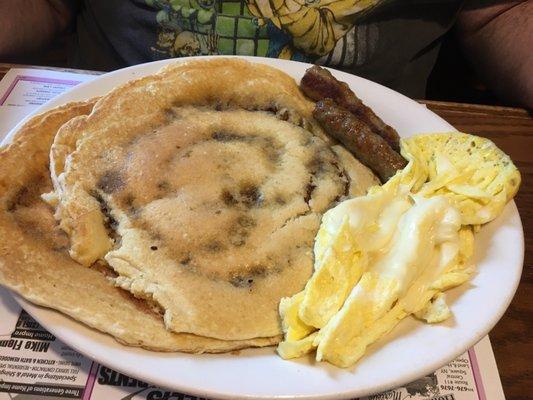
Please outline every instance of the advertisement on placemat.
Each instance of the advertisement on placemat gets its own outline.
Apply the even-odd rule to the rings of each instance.
[[[2,323],[0,341],[0,393],[8,393],[10,399],[29,399],[36,395],[60,398],[81,398],[86,386],[91,361],[64,345],[51,334],[45,330],[23,310],[21,310],[14,326],[7,326]],[[5,397],[0,394],[0,399]]]
[[[376,395],[365,397],[364,400],[405,400],[403,399],[422,400],[455,400],[486,399],[485,395],[481,388],[477,386],[469,356],[474,350],[470,350],[446,366],[431,374],[425,376],[400,388]]]

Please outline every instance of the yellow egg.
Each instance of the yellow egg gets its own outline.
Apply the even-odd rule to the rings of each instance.
[[[316,357],[317,361],[327,361],[334,365],[344,368],[350,367],[364,355],[367,347],[392,330],[401,320],[407,316],[405,312],[399,304],[398,304],[373,324],[365,326],[365,330],[361,332],[361,334],[350,341],[336,343],[326,342],[317,348],[317,353]]]
[[[298,314],[301,303],[305,293],[302,291],[289,298],[282,298],[279,306],[279,310],[282,321],[282,329],[284,333],[286,341],[297,341],[307,336],[316,329],[307,325],[299,318]]]
[[[350,233],[348,218],[346,219],[323,255],[317,257],[315,272],[306,286],[299,313],[300,317],[305,323],[318,328],[322,327],[341,306],[352,287],[358,281],[367,262]]]
[[[356,362],[363,354],[367,346],[379,337],[377,332],[388,332],[402,317],[418,311],[428,303],[435,293],[431,286],[436,277],[458,261],[459,242],[460,215],[443,196],[429,199],[419,199],[417,203],[405,212],[398,225],[396,234],[387,246],[377,252],[370,251],[369,257],[372,261],[370,269],[354,287],[343,306],[318,333],[317,359],[324,360],[339,366],[348,366]],[[388,316],[392,311],[396,302],[398,306],[392,316]],[[379,326],[386,320],[386,327]]]
[[[520,174],[509,157],[489,140],[484,138],[458,132],[421,135],[402,140],[402,154],[407,157],[416,158],[426,171],[429,181],[424,183],[417,192],[425,196],[440,195],[448,196],[454,202],[461,212],[464,225],[477,225],[487,223],[499,215],[507,202],[515,196],[521,181]]]
[[[315,349],[314,340],[317,335],[317,331],[308,336],[299,340],[295,341],[284,341],[278,344],[277,351],[280,356],[284,359],[299,358]]]
[[[418,136],[401,141],[402,154],[408,161],[408,165],[383,185],[371,188],[366,195],[344,201],[324,214],[314,247],[315,263],[313,275],[302,292],[281,301],[280,310],[285,340],[279,344],[277,351],[284,358],[295,358],[316,350],[316,360],[329,362],[340,367],[349,367],[365,354],[366,348],[393,329],[403,318],[412,315],[429,323],[439,323],[452,315],[443,292],[467,281],[476,270],[473,263],[474,235],[480,226],[498,216],[507,202],[515,195],[520,183],[520,174],[509,158],[490,141],[462,133],[443,133]]]
[[[446,320],[451,316],[451,312],[449,308],[446,303],[445,293],[438,292],[422,309],[415,313],[415,316],[420,319],[424,320],[428,323],[438,323]]]
[[[324,215],[315,244],[315,272],[306,285],[299,313],[300,318],[308,325],[321,329],[341,307],[352,288],[358,281],[368,265],[367,250],[380,250],[389,242],[403,213],[412,205],[407,189],[395,187],[388,187],[360,197],[345,201]]]
[[[459,232],[459,251],[457,261],[453,265],[434,281],[432,288],[440,291],[444,291],[460,285],[469,280],[472,275],[475,271],[475,266],[472,260],[474,249],[474,237],[472,228],[469,226],[463,226]]]
[[[412,192],[416,192],[428,179],[428,172],[427,163],[424,155],[417,146],[413,145],[409,141],[401,140],[401,154],[408,162],[407,166],[403,169],[399,171],[381,187],[377,186],[370,189],[370,191],[378,191],[382,188],[387,189],[394,190],[401,185],[407,186]]]

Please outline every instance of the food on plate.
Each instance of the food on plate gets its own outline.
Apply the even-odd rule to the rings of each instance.
[[[281,297],[299,290],[309,277],[312,266],[310,252],[321,214],[349,190],[350,182],[333,151],[321,140],[301,128],[267,114],[240,110],[211,111],[181,106],[169,122],[147,132],[137,130],[87,135],[73,155],[64,178],[60,204],[63,222],[73,214],[66,214],[83,201],[94,199],[96,213],[105,208],[99,219],[104,238],[112,243],[104,258],[118,275],[114,283],[137,296],[153,300],[163,309],[166,327],[177,332],[188,332],[228,340],[273,336],[279,333],[277,306]],[[107,234],[103,220],[113,218],[113,226]],[[98,242],[99,237],[82,237],[82,242]],[[93,159],[100,159],[98,165],[93,165]],[[112,150],[113,157],[105,157]]]
[[[127,344],[158,351],[219,352],[278,344],[278,353],[284,358],[295,358],[316,350],[316,358],[343,367],[353,365],[374,342],[409,314],[433,324],[452,315],[443,292],[468,280],[475,270],[472,260],[475,229],[497,216],[517,192],[521,177],[509,158],[488,140],[460,133],[420,135],[399,142],[397,133],[362,103],[346,84],[338,81],[326,70],[314,66],[303,77],[300,89],[292,78],[277,69],[236,59],[216,58],[170,64],[157,73],[127,83],[96,99],[61,106],[32,118],[17,131],[12,143],[0,150],[0,236],[0,283],[39,305],[54,308]]]
[[[346,200],[324,214],[314,247],[315,261],[314,272],[303,291],[279,303],[285,339],[278,347],[278,353],[284,358],[294,358],[315,350],[317,361],[326,361],[341,367],[350,367],[362,357],[367,347],[394,328],[402,319],[411,314],[430,323],[442,322],[451,315],[442,292],[466,282],[475,271],[472,261],[474,245],[473,226],[491,221],[500,214],[505,204],[515,195],[520,183],[520,174],[509,158],[489,140],[462,133],[455,132],[415,136],[401,141],[402,154],[410,163],[385,184],[370,189],[367,195]]]
[[[301,290],[312,273],[312,247],[322,213],[347,196],[361,194],[379,181],[356,158],[327,136],[312,115],[314,104],[303,96],[294,80],[276,69],[233,59],[185,62],[166,67],[156,74],[126,83],[98,99],[85,112],[68,116],[45,134],[33,129],[31,134],[43,136],[39,186],[32,190],[32,204],[46,212],[47,225],[38,228],[44,237],[50,232],[61,232],[62,247],[22,247],[16,257],[35,260],[27,266],[17,264],[6,246],[0,253],[3,271],[1,282],[31,300],[56,309],[112,335],[124,343],[159,350],[177,350],[197,352],[214,352],[246,347],[271,345],[281,341],[278,301]],[[26,277],[27,267],[37,271],[41,284],[20,285]],[[92,287],[93,299],[89,302],[86,295],[73,299],[84,284]],[[16,156],[16,144],[4,149],[7,158]],[[16,136],[25,142],[31,130],[25,128]],[[21,171],[33,170],[32,163],[20,163]],[[4,183],[14,191],[18,181]],[[5,232],[16,229],[6,222]],[[10,209],[5,209],[6,219],[11,218]],[[144,323],[150,329],[138,333]],[[45,167],[50,153],[50,171]],[[95,307],[101,301],[103,313]],[[128,315],[118,318],[119,310]]]
[[[316,120],[320,123],[327,133],[339,141],[364,164],[379,176],[382,182],[386,182],[391,177],[399,170],[406,166],[407,161],[398,153],[391,148],[383,138],[372,131],[358,118],[350,112],[338,105],[332,99],[326,99],[317,102],[313,114]]]
[[[64,172],[58,175],[55,193],[58,220],[71,239],[71,256],[86,266],[103,257],[118,275],[114,283],[138,297],[152,301],[163,309],[166,329],[229,340],[276,336],[281,333],[277,308],[280,299],[301,289],[312,272],[312,244],[323,212],[349,193],[352,182],[341,160],[324,140],[314,133],[321,129],[312,118],[312,104],[301,95],[294,81],[272,80],[273,75],[285,75],[270,68],[235,60],[223,63],[216,60],[188,63],[162,72],[157,76],[117,89],[102,99],[82,124],[66,125],[57,135],[52,151],[75,129],[78,136],[76,146],[65,160]],[[117,121],[131,120],[136,122],[112,124]],[[149,100],[158,95],[159,102]]]
[[[303,92],[310,98],[316,101],[323,100],[327,98],[331,99],[337,104],[351,113],[360,120],[360,124],[364,124],[367,128],[383,138],[393,150],[399,152],[400,148],[400,138],[397,132],[390,126],[385,123],[374,113],[372,109],[364,104],[349,87],[345,82],[338,81],[328,70],[316,65],[307,70],[301,80],[300,86]]]
[[[428,176],[428,181],[417,192],[423,196],[442,195],[451,199],[460,211],[464,225],[478,225],[486,223],[494,219],[501,213],[503,208],[517,193],[521,180],[520,174],[510,158],[491,141],[477,136],[461,133],[456,134],[437,133],[425,135],[416,135],[404,141],[404,153],[416,154],[416,160],[420,165],[412,168],[423,169],[419,174],[422,178]]]
[[[135,298],[127,292],[115,287],[107,277],[114,273],[99,263],[87,268],[80,265],[70,258],[68,252],[68,238],[58,227],[53,215],[53,210],[40,199],[40,194],[52,190],[48,167],[50,146],[59,127],[71,119],[91,112],[94,104],[90,101],[83,103],[71,103],[34,117],[21,127],[10,145],[0,150],[0,234],[2,238],[0,245],[0,282],[34,303],[56,309],[92,327],[113,336],[122,343],[158,351],[223,352],[248,347],[273,345],[279,341],[279,337],[262,338],[240,341],[225,341],[188,334],[177,334],[166,330],[160,314],[151,304]]]

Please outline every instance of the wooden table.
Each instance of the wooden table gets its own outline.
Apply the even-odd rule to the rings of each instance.
[[[439,115],[459,130],[489,138],[495,142],[501,149],[511,156],[522,174],[522,184],[516,200],[524,228],[525,240],[525,262],[520,286],[507,312],[490,334],[506,398],[510,400],[522,400],[528,398],[533,391],[533,301],[533,117],[525,109],[429,101],[421,101],[431,110]],[[0,63],[0,80],[10,68],[27,66]],[[72,72],[93,73],[96,72],[51,68],[57,70]]]
[[[490,337],[498,366],[506,398],[510,400],[532,399],[533,389],[533,237],[533,117],[524,109],[426,101],[427,107],[442,117],[459,130],[489,138],[511,157],[521,172],[523,182],[515,199],[522,220],[525,238],[525,256],[523,273],[516,295],[504,316],[490,333]]]

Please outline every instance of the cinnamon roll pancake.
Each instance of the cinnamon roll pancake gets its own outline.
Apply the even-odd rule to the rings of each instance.
[[[98,101],[91,114],[62,127],[56,136],[51,153],[53,192],[47,199],[57,208],[56,215],[62,228],[69,236],[71,258],[87,266],[104,259],[117,275],[112,279],[115,285],[160,307],[167,330],[230,341],[274,337],[281,333],[278,311],[279,300],[302,289],[312,273],[312,247],[322,214],[350,193],[360,192],[378,181],[351,156],[338,150],[312,117],[314,104],[305,98],[291,78],[276,69],[235,59],[214,59],[189,62],[165,68],[159,73],[119,87]]]
[[[65,123],[90,113],[93,107],[93,101],[68,104],[32,118],[18,130],[11,144],[0,150],[0,237],[0,283],[36,304],[56,309],[94,328],[111,335],[123,344],[161,351],[208,352],[223,352],[248,347],[273,345],[279,341],[280,337],[258,338],[242,341],[220,340],[189,334],[171,332],[166,329],[159,311],[153,304],[136,298],[128,292],[116,287],[110,279],[117,275],[102,262],[98,262],[87,268],[72,260],[68,253],[69,239],[57,225],[51,208],[41,198],[41,194],[52,190],[49,166],[49,150],[57,130]]]

